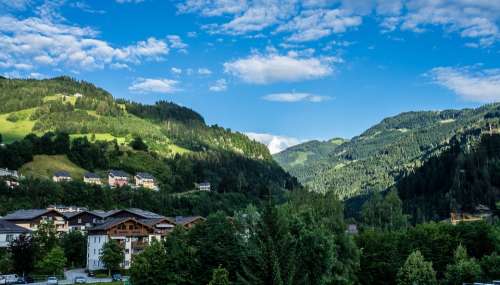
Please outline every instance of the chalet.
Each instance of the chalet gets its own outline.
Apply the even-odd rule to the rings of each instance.
[[[72,96],[74,97],[77,98],[81,98],[84,96],[80,93],[76,93]]]
[[[122,246],[125,258],[121,266],[125,269],[129,269],[133,256],[143,251],[145,247],[149,245],[154,240],[160,240],[174,228],[174,224],[170,223],[166,218],[160,219],[146,219],[124,218],[110,218],[104,222],[93,227],[88,230],[87,243],[87,269],[91,271],[100,270],[104,269],[104,265],[100,259],[103,246],[110,240],[116,240]]]
[[[83,178],[84,182],[84,183],[94,185],[102,185],[102,181],[98,174],[88,172],[86,173],[85,173]]]
[[[111,170],[108,175],[108,182],[109,186],[114,187],[122,187],[128,185],[129,181],[129,175],[126,173],[122,171],[118,170]]]
[[[7,221],[29,230],[36,231],[40,224],[47,222],[53,223],[58,233],[63,233],[68,231],[68,223],[65,216],[61,213],[53,209],[30,209],[28,210],[18,210],[7,215],[3,219]]]
[[[151,175],[151,174],[143,172],[140,172],[136,174],[134,178],[136,187],[141,187],[153,190],[158,190],[158,188],[156,184],[154,176]]]
[[[31,231],[25,228],[19,226],[3,219],[0,219],[0,249],[3,248],[9,247],[10,242],[17,239],[20,235],[26,235],[30,234]]]
[[[206,220],[206,219],[200,216],[177,216],[174,218],[167,218],[173,223],[184,227],[187,229],[189,229],[202,222]]]
[[[69,231],[78,230],[84,232],[95,225],[104,221],[107,215],[107,212],[98,210],[94,211],[85,210],[80,212],[68,212],[63,214],[68,222]]]
[[[67,171],[58,171],[56,172],[55,172],[52,178],[54,182],[67,182],[72,181],[72,179],[70,175]]]
[[[211,184],[208,182],[204,182],[200,183],[196,183],[195,185],[197,190],[202,191],[211,191]]]

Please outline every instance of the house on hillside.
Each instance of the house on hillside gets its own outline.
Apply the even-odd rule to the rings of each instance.
[[[10,170],[6,168],[0,168],[0,177],[11,178],[19,179],[20,178],[18,172],[15,170]]]
[[[491,220],[493,216],[493,211],[488,207],[484,205],[480,204],[476,206],[472,212],[454,212],[450,213],[450,219],[445,221],[447,221],[451,223],[451,224],[455,225],[461,222],[487,221]]]
[[[98,174],[94,174],[96,173],[87,172],[86,174],[85,172],[83,179],[84,179],[84,183],[94,185],[102,185],[102,181]]]
[[[135,178],[135,186],[137,187],[141,187],[157,191],[158,190],[158,186],[156,184],[154,176],[148,173],[142,172],[140,172],[135,175],[134,180]]]
[[[58,211],[54,209],[33,209],[25,210],[23,209],[7,214],[3,219],[7,221],[29,230],[36,231],[40,225],[40,224],[49,222],[54,224],[55,228],[58,233],[63,233],[68,232],[69,227],[66,218],[63,214]]]
[[[55,172],[52,178],[53,181],[58,183],[63,182],[67,182],[72,181],[72,177],[70,176],[69,172],[65,171],[59,171]]]
[[[15,240],[21,235],[27,235],[31,233],[31,231],[25,228],[19,226],[6,220],[2,219],[0,219],[0,249],[9,247],[10,243],[11,242]]]
[[[91,271],[106,269],[100,258],[104,245],[111,239],[116,241],[122,246],[125,257],[121,267],[129,270],[133,256],[140,253],[154,240],[160,240],[170,232],[175,226],[167,218],[151,219],[138,219],[130,218],[109,218],[104,222],[93,227],[88,230],[87,243],[87,269]]]
[[[202,191],[211,191],[211,184],[208,182],[204,182],[200,183],[196,183],[195,186],[197,190]]]
[[[108,183],[110,187],[120,187],[127,186],[129,182],[129,175],[126,173],[122,171],[118,170],[110,170],[108,174]]]
[[[84,96],[80,93],[76,93],[72,96],[74,97],[77,98],[81,98]]]

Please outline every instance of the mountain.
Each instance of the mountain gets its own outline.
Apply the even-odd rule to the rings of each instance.
[[[500,113],[500,104],[489,104],[476,109],[411,112],[403,113],[393,117],[387,118],[364,132],[348,141],[342,141],[338,144],[314,141],[295,146],[274,156],[275,160],[286,170],[299,179],[302,184],[317,192],[334,191],[343,199],[370,192],[384,190],[391,186],[406,173],[419,167],[430,158],[440,153],[449,146],[449,142],[452,137],[476,129],[480,133],[485,131],[496,130]]]
[[[90,83],[66,77],[59,77],[45,80],[0,78],[0,134],[6,146],[0,149],[0,167],[28,169],[37,176],[46,176],[57,165],[80,170],[72,172],[79,177],[82,171],[89,170],[98,172],[114,168],[132,172],[146,171],[153,173],[168,192],[192,191],[196,182],[208,181],[220,192],[237,192],[256,197],[269,194],[266,189],[272,188],[280,191],[300,186],[296,180],[290,176],[275,162],[265,146],[250,139],[246,135],[217,126],[208,126],[201,115],[188,108],[164,101],[149,105],[114,98],[109,92]],[[137,140],[146,145],[138,149],[130,143]],[[32,172],[33,165],[44,169]],[[62,155],[69,159],[73,166]]]

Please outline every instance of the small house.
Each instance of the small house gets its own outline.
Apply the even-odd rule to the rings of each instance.
[[[108,183],[110,187],[120,187],[127,186],[129,182],[129,175],[126,173],[122,171],[118,170],[111,170],[108,175]]]
[[[197,190],[202,191],[211,191],[211,184],[208,182],[204,182],[200,183],[196,183],[195,185]]]
[[[26,229],[30,230],[35,231],[39,228],[40,224],[49,222],[54,225],[58,233],[63,233],[68,231],[68,223],[65,216],[57,210],[51,209],[28,209],[26,210],[18,210],[14,212],[7,214],[3,219]]]
[[[75,93],[73,96],[76,98],[81,98],[84,96],[80,93]]]
[[[143,172],[142,172],[135,174],[135,184],[137,187],[141,187],[153,190],[158,190],[158,188],[156,184],[154,176],[151,175],[151,174]]]
[[[58,171],[56,172],[55,172],[52,178],[54,182],[58,182],[56,183],[63,182],[67,182],[72,181],[72,179],[69,173],[70,172],[64,171]]]
[[[0,168],[0,177],[12,178],[19,179],[19,175],[17,171],[15,170],[10,170],[6,168]]]
[[[10,243],[15,240],[21,235],[26,235],[30,233],[31,231],[25,228],[19,226],[6,220],[0,219],[0,248],[4,248],[9,247]]]
[[[102,181],[100,177],[96,174],[95,173],[87,172],[86,174],[85,172],[83,179],[84,179],[84,183],[94,185],[102,185]]]

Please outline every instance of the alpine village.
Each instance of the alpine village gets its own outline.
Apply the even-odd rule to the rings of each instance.
[[[497,1],[441,0],[264,0],[106,0],[0,0],[0,284],[199,285],[500,285],[500,6]]]

